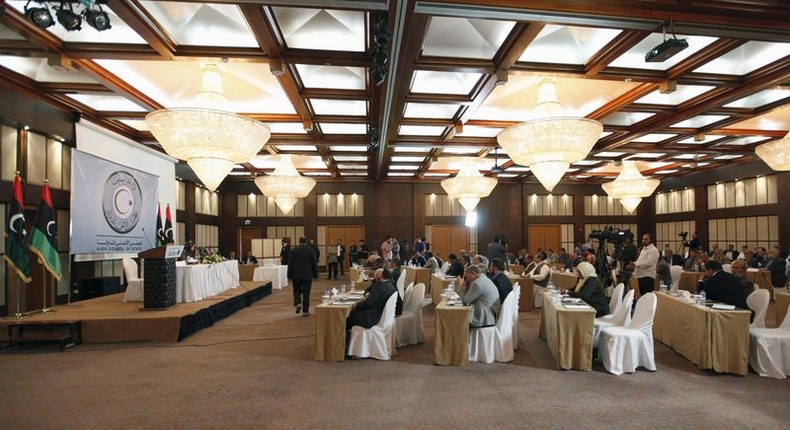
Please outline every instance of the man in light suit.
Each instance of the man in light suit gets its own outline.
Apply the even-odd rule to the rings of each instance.
[[[317,261],[317,257],[313,249],[307,246],[307,241],[305,237],[299,237],[299,246],[290,250],[287,277],[292,280],[293,288],[294,305],[296,314],[302,313],[305,317],[309,315],[309,304],[312,281],[319,276]]]
[[[500,311],[499,293],[493,282],[481,272],[479,267],[475,265],[470,265],[465,270],[462,284],[459,278],[456,282],[457,287],[464,305],[472,305],[472,312],[470,318],[470,327],[484,327],[496,325],[496,314]],[[460,288],[463,284],[466,288]]]

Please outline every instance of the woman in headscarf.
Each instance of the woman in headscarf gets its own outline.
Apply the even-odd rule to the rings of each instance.
[[[597,276],[594,266],[586,262],[582,262],[576,267],[580,275],[580,279],[574,289],[566,291],[569,296],[580,298],[596,310],[596,318],[609,314],[609,307],[608,302],[603,285]]]

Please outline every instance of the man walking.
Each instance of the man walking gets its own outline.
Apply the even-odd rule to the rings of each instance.
[[[305,317],[309,315],[309,305],[311,288],[313,279],[318,279],[319,274],[316,254],[313,249],[307,246],[307,241],[305,237],[300,237],[298,246],[290,250],[290,254],[289,263],[287,271],[287,277],[292,280],[293,288],[294,305],[296,314],[302,313]]]

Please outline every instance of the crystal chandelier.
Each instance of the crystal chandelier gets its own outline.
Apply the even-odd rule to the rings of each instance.
[[[260,176],[255,179],[255,183],[264,195],[273,199],[282,212],[286,214],[290,212],[296,203],[297,199],[306,197],[315,186],[317,180],[307,177],[301,176],[293,164],[290,155],[281,155],[279,164],[271,175],[265,176]]]
[[[570,166],[570,164],[583,160],[589,153],[603,131],[603,126],[599,121],[568,115],[558,101],[554,79],[545,79],[540,83],[538,99],[532,118],[522,123],[509,127],[498,134],[497,139],[499,144],[516,164],[528,166],[545,188],[551,192]]]
[[[441,185],[450,197],[458,199],[460,204],[464,207],[467,213],[473,212],[480,199],[489,196],[497,184],[497,179],[492,177],[484,177],[473,163],[466,163],[460,167],[458,174],[455,177],[442,180]]]
[[[613,198],[619,199],[620,202],[629,213],[632,213],[640,203],[642,198],[649,197],[655,190],[660,182],[658,179],[650,179],[646,178],[641,174],[636,165],[636,161],[626,161],[621,162],[623,163],[621,172],[614,181],[602,184],[602,187],[607,194]]]
[[[758,156],[775,171],[790,171],[790,131],[782,139],[760,145],[755,150],[756,155]]]
[[[224,93],[221,72],[215,64],[208,64],[203,69],[202,87],[196,98],[194,107],[181,107],[158,110],[147,115],[145,121],[154,136],[169,155],[185,161],[209,190],[215,190],[236,164],[246,162],[257,154],[270,137],[270,130],[265,124],[220,108],[228,101]]]

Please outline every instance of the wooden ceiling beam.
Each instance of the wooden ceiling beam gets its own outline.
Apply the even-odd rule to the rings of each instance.
[[[624,30],[620,35],[611,41],[592,56],[584,65],[586,76],[590,78],[595,77],[612,62],[631,49],[652,33],[648,31],[628,30]]]
[[[173,59],[177,46],[176,42],[172,38],[158,23],[139,2],[138,0],[109,0],[108,5],[113,12],[122,20],[135,32],[146,41],[149,46],[160,55],[162,59],[169,60]]]
[[[78,68],[117,93],[152,111],[162,109],[163,106],[147,95],[143,93],[126,82],[108,71],[91,60],[75,59],[73,64]]]

